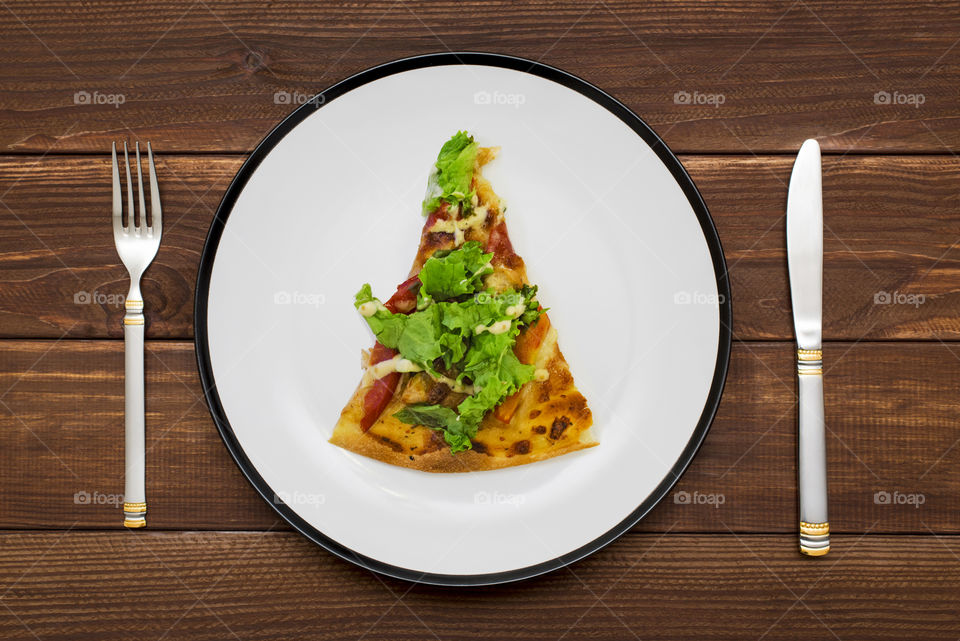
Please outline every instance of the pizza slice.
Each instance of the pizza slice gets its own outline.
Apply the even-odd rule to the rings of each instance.
[[[340,415],[330,442],[347,450],[388,463],[430,472],[462,472],[495,469],[538,461],[597,445],[590,431],[592,415],[585,398],[578,390],[557,341],[557,332],[537,298],[537,288],[529,283],[523,261],[513,248],[506,229],[504,205],[480,170],[496,156],[498,149],[481,147],[465,132],[459,132],[444,144],[431,172],[423,208],[426,219],[411,274],[384,303],[365,284],[356,296],[355,305],[377,339],[373,348],[362,353],[363,379]]]

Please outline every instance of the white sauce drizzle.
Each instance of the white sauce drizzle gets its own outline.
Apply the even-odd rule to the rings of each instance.
[[[434,375],[428,372],[428,375],[434,380],[438,382],[444,383],[454,392],[459,393],[463,393],[471,396],[479,389],[472,385],[466,385],[459,383],[454,379],[441,375],[434,376]]]
[[[378,301],[374,301],[372,300],[361,304],[358,308],[359,313],[366,318],[372,317],[378,310],[386,308]]]
[[[443,219],[437,220],[434,224],[428,231],[432,233],[436,232],[451,233],[454,235],[454,242],[457,247],[461,246],[465,240],[465,231],[469,229],[475,229],[485,221],[487,213],[487,206],[476,207],[474,212],[470,217],[463,219]]]
[[[492,334],[497,335],[504,333],[510,329],[512,322],[510,319],[498,321],[488,326],[484,325],[479,325],[475,327],[475,334],[479,335],[484,332],[488,332]]]
[[[389,374],[396,372],[404,373],[420,372],[424,370],[414,362],[397,355],[392,358],[367,367],[363,377],[362,385],[367,386]],[[454,379],[441,375],[436,375],[426,372],[432,379],[447,384],[454,392],[472,395],[478,390],[472,385],[466,385],[459,383]]]
[[[549,379],[549,370],[540,368],[540,369],[535,370],[534,376],[534,380],[542,382]]]
[[[375,381],[391,373],[398,372],[404,373],[409,372],[417,372],[422,371],[421,367],[409,360],[397,355],[390,359],[375,364],[368,367],[365,372],[363,378],[363,385],[368,385]]]
[[[512,305],[506,308],[505,313],[509,316],[513,318],[517,318],[523,314],[526,308],[526,303],[517,303],[519,304]]]

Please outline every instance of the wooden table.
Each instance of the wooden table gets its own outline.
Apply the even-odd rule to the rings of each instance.
[[[960,215],[960,118],[960,3],[675,1],[356,3],[282,2],[32,2],[0,1],[0,444],[0,636],[25,639],[465,639],[652,638],[721,639],[877,638],[956,639],[960,632]],[[218,201],[247,153],[292,107],[279,95],[309,94],[373,64],[402,56],[452,49],[506,52],[559,66],[609,91],[647,120],[679,155],[701,190],[720,231],[734,294],[734,355],[720,412],[699,455],[675,489],[724,497],[720,506],[666,501],[616,544],[571,567],[519,584],[477,589],[440,589],[385,579],[341,561],[291,531],[251,489],[223,447],[202,397],[193,351],[192,302],[199,252]],[[824,148],[826,401],[833,551],[819,560],[797,553],[795,380],[783,217],[792,156],[805,138],[816,137]],[[165,215],[164,243],[143,285],[147,306],[148,530],[132,532],[121,527],[123,405],[121,305],[128,279],[116,256],[108,218],[110,141],[149,138],[158,151]]]

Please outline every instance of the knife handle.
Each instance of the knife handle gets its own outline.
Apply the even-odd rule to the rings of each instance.
[[[800,552],[810,556],[821,556],[829,553],[829,526],[827,512],[827,490],[822,351],[797,349],[797,356],[799,387],[799,452],[798,475],[800,510]]]

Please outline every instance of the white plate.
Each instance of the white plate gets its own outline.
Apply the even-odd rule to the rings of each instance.
[[[345,80],[298,109],[259,145],[226,193],[204,248],[197,289],[196,334],[200,370],[212,414],[231,453],[257,490],[296,528],[331,551],[368,568],[405,579],[444,584],[482,584],[516,580],[557,568],[605,546],[639,520],[663,497],[689,463],[705,435],[720,398],[731,348],[729,292],[720,244],[706,208],[678,160],[640,119],[602,91],[559,70],[516,58],[477,53],[431,55],[389,63]],[[593,410],[598,447],[534,464],[490,472],[438,475],[395,467],[349,453],[327,443],[340,412],[361,377],[360,351],[373,343],[351,300],[364,281],[385,297],[406,277],[418,244],[421,225],[420,205],[430,167],[441,144],[460,128],[470,131],[481,144],[502,146],[502,153],[484,172],[507,203],[510,236],[549,312],[577,384]]]

